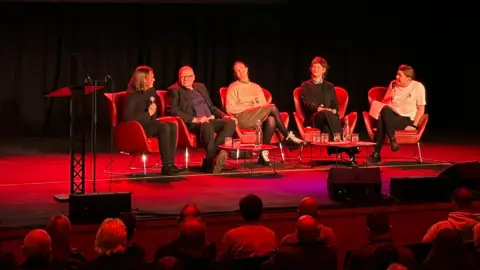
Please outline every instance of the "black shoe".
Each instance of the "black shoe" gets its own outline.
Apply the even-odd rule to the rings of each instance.
[[[178,167],[174,164],[170,164],[167,166],[169,166],[171,171],[175,173],[179,173],[183,171],[184,170]]]
[[[397,152],[400,148],[399,144],[396,142],[392,142],[391,141],[390,146],[392,152]]]
[[[392,152],[397,152],[400,148],[400,147],[395,138],[396,137],[394,137],[390,139],[390,148]]]
[[[161,175],[174,175],[178,174],[181,170],[173,164],[169,164],[167,165],[162,167]]]
[[[212,172],[213,168],[213,163],[211,159],[203,159],[202,166],[202,168],[201,166],[203,172],[207,172],[208,173]]]
[[[367,163],[379,163],[381,162],[381,158],[379,153],[375,152],[373,152],[367,159]]]
[[[263,166],[272,167],[273,165],[271,161],[270,161],[268,156],[269,152],[268,150],[263,150],[265,151],[261,151],[258,160],[258,164],[262,165]]]
[[[224,168],[228,157],[228,153],[226,151],[222,150],[221,150],[215,158],[213,162],[213,168],[212,173],[216,174],[221,173]]]
[[[356,151],[352,149],[351,150],[347,152],[347,156],[348,155],[350,160],[349,161],[349,165],[353,167],[357,167],[358,166],[358,162],[356,160],[355,153]]]

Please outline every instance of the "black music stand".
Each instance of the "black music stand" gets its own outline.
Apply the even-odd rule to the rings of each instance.
[[[104,86],[95,86],[88,84],[83,84],[64,87],[45,95],[45,97],[52,97],[56,98],[61,97],[70,97],[70,193],[54,195],[54,199],[61,202],[68,202],[70,194],[85,194],[85,163],[86,141],[85,143],[87,119],[85,114],[86,108],[86,97],[96,91],[104,88]]]

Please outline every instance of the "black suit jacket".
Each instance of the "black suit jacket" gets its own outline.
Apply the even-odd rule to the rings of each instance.
[[[320,87],[321,87],[321,91],[318,90],[318,86],[311,79],[301,84],[301,101],[305,116],[305,121],[309,121],[311,117],[318,109],[322,104],[324,108],[336,109],[338,116],[339,105],[335,90],[333,84],[329,82],[324,80]]]
[[[170,100],[170,104],[169,113],[173,116],[177,116],[181,118],[184,122],[188,123],[192,123],[193,118],[196,116],[193,104],[189,92],[190,90],[183,87],[178,83],[176,83],[168,88],[168,93]],[[213,115],[217,118],[223,118],[225,114],[218,108],[214,106],[207,89],[203,83],[199,83],[195,82],[192,87],[204,97],[205,101]]]

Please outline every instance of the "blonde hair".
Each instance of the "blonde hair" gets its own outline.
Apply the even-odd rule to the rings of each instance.
[[[145,82],[148,77],[153,75],[153,70],[151,67],[147,66],[140,66],[135,69],[135,70],[132,76],[128,85],[128,89],[131,91],[143,91],[147,89]]]
[[[127,239],[126,226],[120,219],[116,218],[108,218],[103,221],[98,230],[96,235],[95,244],[94,248],[97,253],[101,255],[109,255],[121,253],[125,252],[126,247],[127,243]]]

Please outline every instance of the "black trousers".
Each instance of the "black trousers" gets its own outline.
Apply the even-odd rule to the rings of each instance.
[[[313,114],[310,120],[314,128],[318,128],[324,133],[329,133],[329,140],[332,141],[334,140],[334,133],[342,133],[342,125],[339,116],[334,114],[329,111],[321,111]],[[337,149],[337,147],[328,147],[327,150],[329,154],[337,152],[344,152],[348,153],[352,149],[346,148],[341,148]]]
[[[145,124],[144,128],[148,137],[156,137],[158,141],[158,144],[163,166],[170,164],[174,164],[174,159],[176,151],[176,147],[177,129],[175,123],[168,123],[157,121],[152,121]]]
[[[379,117],[377,121],[377,130],[375,134],[375,139],[374,137],[376,143],[375,148],[375,153],[380,153],[382,147],[385,139],[385,135],[391,139],[395,137],[395,130],[403,130],[408,126],[413,125],[413,121],[409,117],[405,117],[398,114],[388,106],[384,106],[380,113]]]
[[[225,137],[231,137],[235,131],[236,125],[234,120],[226,119],[213,119],[206,123],[197,123],[189,125],[189,130],[199,136],[200,142],[205,145],[206,153],[206,160],[212,160],[217,155],[218,151],[218,146],[225,143]],[[218,133],[215,138],[214,133]]]
[[[278,109],[276,106],[272,106],[271,108],[270,106],[270,113],[263,123],[263,129],[262,127],[263,135],[262,144],[269,144],[277,128],[281,134],[286,138],[288,135],[288,131],[283,122]]]
[[[334,137],[334,133],[341,133],[342,131],[342,127],[340,119],[338,116],[329,111],[320,111],[312,115],[311,120],[312,124],[314,128],[318,128],[324,133],[328,133],[329,135],[329,141],[333,141]]]

